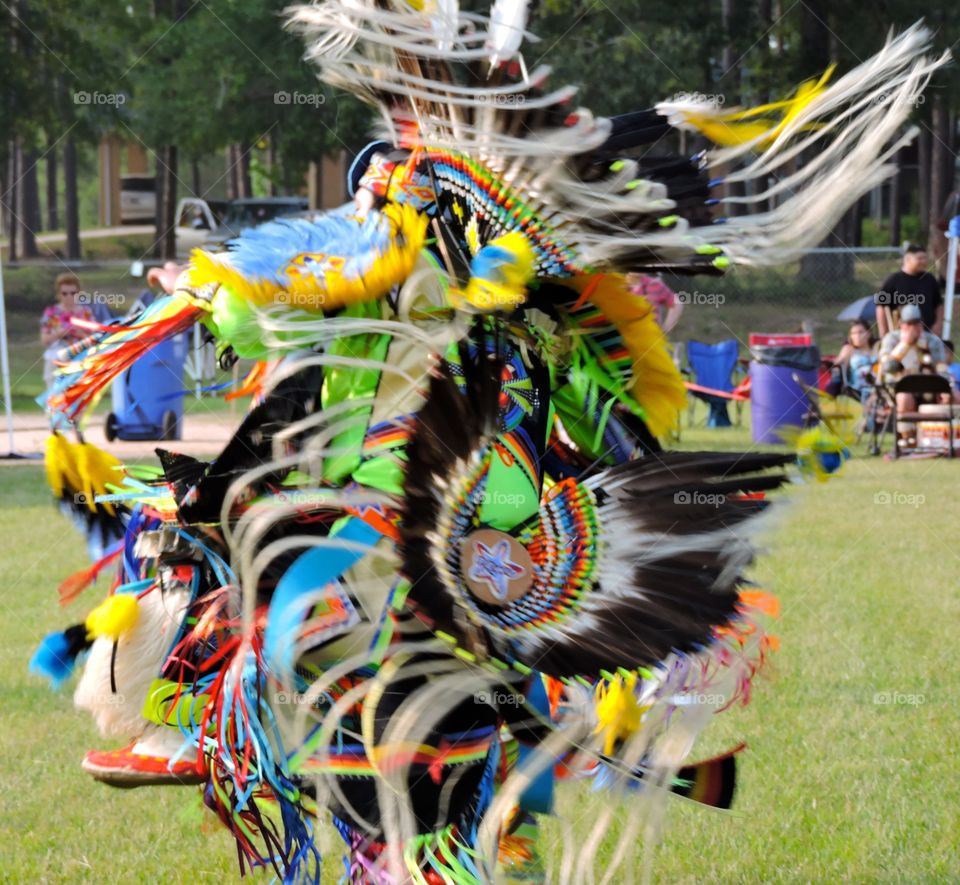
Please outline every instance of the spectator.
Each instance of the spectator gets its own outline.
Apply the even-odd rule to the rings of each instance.
[[[847,340],[834,362],[837,377],[832,378],[825,391],[832,396],[836,396],[846,390],[852,393],[863,402],[873,389],[870,374],[875,359],[874,350],[874,343],[871,339],[868,324],[862,320],[856,320],[851,324]]]
[[[939,283],[934,276],[926,271],[928,257],[924,246],[911,245],[906,248],[900,270],[888,276],[874,297],[876,309],[876,321],[882,338],[891,332],[896,321],[895,314],[905,306],[915,306],[919,308],[924,329],[939,337],[942,329],[943,315],[943,302]]]
[[[683,306],[680,302],[677,295],[659,278],[642,274],[634,273],[627,275],[627,282],[632,292],[645,298],[655,309],[658,323],[666,335],[675,327],[683,311]]]
[[[94,315],[86,305],[76,303],[80,284],[77,275],[68,272],[60,274],[55,280],[56,303],[48,306],[44,311],[41,320],[41,342],[44,349],[44,380],[48,387],[53,383],[54,362],[60,349],[87,336],[90,332],[73,324],[75,319],[94,321]]]
[[[903,376],[925,372],[947,373],[946,356],[943,343],[938,337],[923,328],[921,312],[916,304],[905,304],[900,311],[900,329],[886,334],[881,344],[880,357],[881,369],[888,383],[894,383]],[[918,404],[912,394],[898,393],[896,397],[897,410],[901,413],[915,412]],[[906,425],[897,428],[899,434],[909,446],[914,444],[912,427]]]

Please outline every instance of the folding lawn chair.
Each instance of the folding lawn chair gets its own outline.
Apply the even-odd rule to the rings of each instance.
[[[739,348],[736,339],[728,339],[714,344],[709,344],[695,340],[688,341],[686,347],[687,361],[696,386],[704,390],[690,389],[690,394],[708,404],[709,411],[706,423],[706,427],[732,427],[727,405],[728,398],[707,392],[711,390],[732,395],[736,388],[734,373],[738,364]],[[737,401],[735,410],[737,419],[736,424],[740,424],[743,402]],[[688,420],[692,426],[695,402],[691,399]]]
[[[899,458],[904,449],[911,452],[918,452],[919,446],[907,447],[902,446],[899,436],[899,422],[906,422],[934,424],[945,424],[947,428],[947,438],[946,453],[949,458],[954,458],[954,447],[952,389],[949,381],[940,375],[922,373],[904,376],[895,384],[893,402],[893,425],[895,429],[893,452],[894,458]],[[930,397],[932,403],[940,404],[944,396],[948,397],[947,404],[943,404],[947,414],[943,416],[920,411],[920,400],[925,397]],[[896,407],[896,394],[911,394],[917,402],[917,411],[901,412]],[[920,437],[918,432],[914,437]]]

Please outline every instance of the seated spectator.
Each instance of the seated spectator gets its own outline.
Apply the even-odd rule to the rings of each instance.
[[[875,360],[875,350],[874,343],[871,339],[869,327],[864,320],[856,320],[850,326],[847,339],[834,362],[835,371],[834,376],[826,387],[826,392],[832,396],[847,392],[864,402],[872,389],[871,369]]]
[[[62,273],[55,280],[56,303],[48,306],[44,311],[41,320],[41,343],[44,348],[44,380],[48,387],[53,383],[54,362],[58,353],[62,348],[87,336],[90,332],[73,324],[73,319],[93,321],[94,316],[90,308],[76,301],[80,288],[79,278],[74,273]]]
[[[900,312],[900,329],[887,334],[881,343],[880,356],[881,370],[887,383],[893,384],[906,375],[930,373],[948,374],[944,344],[937,336],[923,329],[921,312],[916,305],[908,304]],[[896,397],[898,412],[904,413],[917,411],[917,400],[912,394],[898,393]],[[913,431],[909,428],[898,428],[898,433],[911,444]]]

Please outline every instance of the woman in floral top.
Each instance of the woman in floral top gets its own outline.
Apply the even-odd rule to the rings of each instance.
[[[58,276],[55,283],[57,302],[44,310],[41,321],[41,342],[44,348],[44,380],[48,386],[52,384],[56,355],[60,349],[85,337],[90,332],[72,323],[74,319],[93,321],[94,315],[88,306],[76,303],[79,292],[79,278],[71,273],[63,273]]]

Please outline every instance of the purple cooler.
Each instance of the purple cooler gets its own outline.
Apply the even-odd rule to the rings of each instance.
[[[813,345],[790,346],[778,345],[751,345],[750,379],[752,440],[759,443],[782,443],[780,429],[786,426],[801,427],[805,425],[810,408],[802,383],[816,388],[820,360],[817,347]]]

